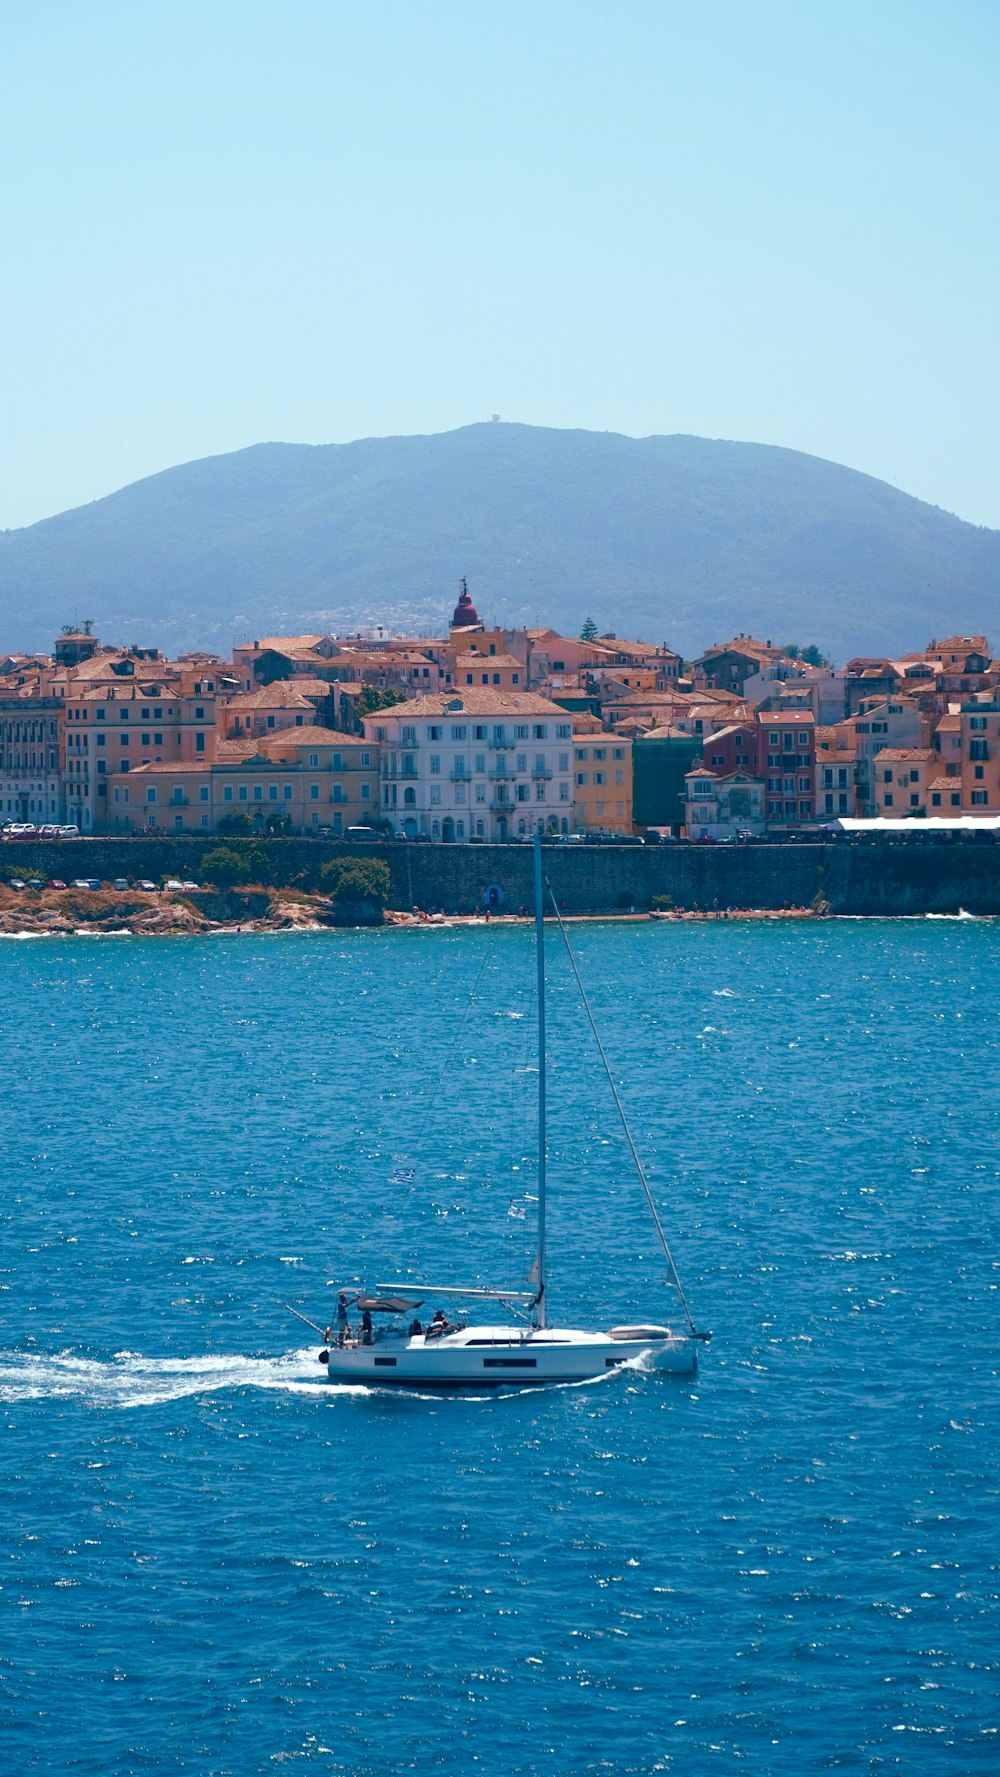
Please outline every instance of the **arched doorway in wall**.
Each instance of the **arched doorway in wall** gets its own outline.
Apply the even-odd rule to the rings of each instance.
[[[449,816],[444,818],[441,827],[441,838],[443,842],[450,843],[454,841],[455,837],[455,824],[453,818]]]
[[[417,833],[417,823],[415,817],[409,816],[403,820],[401,829],[404,836],[407,840],[411,840],[415,838]]]
[[[498,816],[496,823],[496,835],[498,843],[506,843],[508,838],[508,824],[505,816]]]

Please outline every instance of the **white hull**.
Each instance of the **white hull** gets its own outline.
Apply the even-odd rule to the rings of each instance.
[[[350,1343],[329,1348],[327,1371],[330,1382],[429,1388],[522,1386],[589,1380],[637,1359],[657,1370],[691,1376],[697,1371],[697,1343],[694,1338],[665,1329],[649,1337],[624,1337],[572,1329],[551,1328],[524,1330],[499,1326],[479,1326],[436,1337],[385,1334],[369,1345]]]

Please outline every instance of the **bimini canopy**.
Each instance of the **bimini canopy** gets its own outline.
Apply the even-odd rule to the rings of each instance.
[[[356,1299],[359,1310],[375,1313],[398,1314],[414,1310],[422,1306],[422,1299],[414,1299],[397,1296],[371,1296],[360,1293]]]

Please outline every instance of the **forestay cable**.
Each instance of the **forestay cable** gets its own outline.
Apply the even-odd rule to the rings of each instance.
[[[551,885],[547,880],[546,885],[571,968],[610,1087],[640,1184],[648,1206],[668,1269],[669,1278],[675,1288],[691,1333],[696,1334],[696,1327],[680,1282],[663,1228],[627,1118],[598,1028]]]

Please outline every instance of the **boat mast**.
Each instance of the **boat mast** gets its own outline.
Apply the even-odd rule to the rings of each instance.
[[[533,1323],[540,1328],[546,1325],[545,1287],[546,1231],[546,1095],[544,913],[541,840],[537,830],[534,837],[534,884],[537,984],[538,1058],[538,1138],[537,1189],[538,1201],[536,1254],[531,1274],[536,1290],[533,1315]]]

